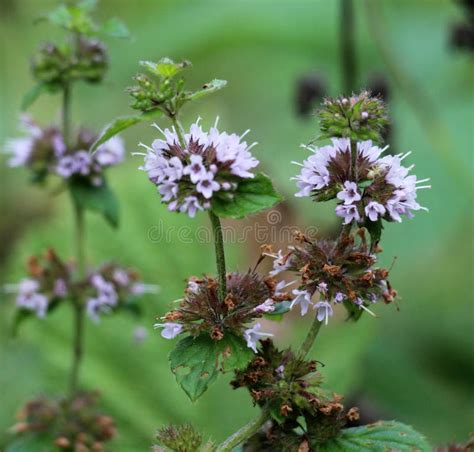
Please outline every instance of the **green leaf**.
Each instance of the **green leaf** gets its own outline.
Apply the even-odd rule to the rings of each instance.
[[[94,10],[96,8],[97,4],[97,0],[82,0],[77,3],[77,7],[83,11],[90,12]]]
[[[278,194],[274,188],[270,179],[264,173],[258,173],[253,179],[245,179],[239,182],[237,189],[232,199],[228,199],[224,197],[214,196],[212,204],[212,211],[217,215],[225,218],[242,219],[248,215],[262,211],[271,207],[282,200],[282,196]]]
[[[157,63],[149,61],[140,61],[140,65],[145,67],[152,73],[160,77],[167,78],[171,78],[175,76],[180,72],[191,65],[190,61],[184,60],[180,63],[176,63],[169,58],[165,57],[160,59]]]
[[[125,117],[118,118],[106,127],[102,133],[99,137],[94,143],[90,149],[90,152],[94,152],[99,146],[107,141],[114,136],[126,129],[138,123],[156,118],[163,114],[162,110],[156,109],[141,114]]]
[[[219,90],[223,88],[228,84],[226,80],[215,79],[210,82],[205,84],[202,89],[192,93],[187,96],[185,100],[195,100],[205,96]]]
[[[14,438],[13,440],[8,443],[5,449],[5,452],[49,452],[54,449],[53,442],[53,438],[42,433],[27,433]]]
[[[86,9],[76,6],[69,6],[61,5],[46,16],[47,20],[56,25],[64,28],[68,30],[87,35],[92,35],[94,31],[94,25],[91,19],[86,13]]]
[[[69,184],[73,200],[76,204],[84,209],[96,211],[102,214],[112,227],[118,227],[119,217],[119,206],[118,201],[113,192],[108,186],[105,179],[101,185],[97,187],[90,184],[90,182],[85,178],[74,178]]]
[[[100,32],[109,36],[117,38],[129,38],[130,36],[129,30],[123,22],[115,18],[111,18],[102,24],[100,28]]]
[[[424,436],[412,429],[412,427],[393,421],[380,421],[376,423],[360,427],[343,429],[339,436],[319,446],[318,451],[323,452],[350,451],[363,451],[368,450],[376,452],[378,451],[383,452],[391,450],[396,451],[431,451],[432,449]]]
[[[369,233],[371,240],[371,245],[379,242],[381,237],[382,231],[383,229],[382,218],[378,218],[376,222],[372,221],[367,217],[364,224],[365,227]]]
[[[21,106],[21,111],[25,111],[38,99],[41,94],[54,91],[53,87],[44,83],[39,83],[29,90],[23,98]]]
[[[170,354],[170,365],[178,383],[192,401],[196,401],[207,389],[210,384],[214,382],[217,377],[219,370],[225,371],[243,368],[247,365],[253,354],[247,347],[243,339],[227,332],[221,341],[215,341],[206,334],[202,334],[196,337],[189,336],[180,340]]]
[[[276,317],[279,321],[283,315],[284,314],[288,312],[289,312],[291,303],[290,301],[284,301],[277,304],[274,311],[265,313],[265,317],[267,317],[271,320],[276,320],[272,317]]]
[[[25,309],[17,309],[14,315],[14,316],[11,328],[11,335],[12,337],[16,337],[18,333],[19,328],[22,323],[29,318],[30,318],[36,314],[33,311]]]

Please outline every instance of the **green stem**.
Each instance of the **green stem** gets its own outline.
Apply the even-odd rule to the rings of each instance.
[[[174,127],[176,131],[180,145],[184,148],[186,147],[186,143],[184,137],[184,133],[183,128],[176,115],[170,116],[171,119]]]
[[[74,326],[73,349],[73,357],[70,378],[70,390],[71,398],[77,392],[78,384],[79,372],[83,356],[84,319],[85,314],[83,301],[80,297],[74,298]],[[76,231],[77,261],[77,271],[79,280],[81,280],[86,276],[85,261],[85,253],[84,214],[84,210],[75,202],[73,202],[75,214]]]
[[[68,146],[70,145],[70,107],[71,87],[67,82],[63,87],[63,93],[62,116],[62,130],[64,143]]]
[[[341,64],[343,81],[342,82],[343,92],[345,96],[350,96],[354,88],[356,76],[355,38],[354,33],[354,6],[352,0],[341,0],[340,30],[341,48]]]
[[[236,447],[254,435],[267,420],[269,416],[268,410],[264,408],[261,412],[260,416],[251,421],[236,432],[230,436],[222,443],[217,447],[216,452],[225,452],[232,451]]]
[[[318,320],[316,316],[315,316],[312,324],[309,331],[298,352],[299,357],[304,359],[312,347],[319,332],[322,324],[322,322]]]
[[[226,286],[226,269],[224,249],[224,244],[223,240],[222,229],[219,217],[209,210],[209,216],[211,223],[213,231],[215,248],[216,262],[218,274],[219,286],[219,297],[222,302],[225,299],[227,291]]]

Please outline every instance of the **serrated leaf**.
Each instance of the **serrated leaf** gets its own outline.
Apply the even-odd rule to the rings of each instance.
[[[239,183],[232,199],[228,199],[224,197],[214,196],[212,204],[212,210],[216,215],[226,218],[241,219],[251,214],[270,208],[283,199],[274,188],[270,179],[264,173],[258,173],[253,179],[244,179]]]
[[[119,206],[118,201],[114,193],[108,186],[105,180],[103,181],[102,185],[96,187],[90,184],[88,180],[84,178],[76,178],[71,180],[69,185],[73,201],[86,210],[96,211],[102,214],[112,227],[118,227],[119,217]]]
[[[247,348],[243,339],[228,332],[221,341],[215,341],[206,334],[202,334],[197,337],[188,336],[180,340],[170,354],[169,358],[172,371],[175,375],[178,383],[192,401],[196,401],[216,379],[220,370],[231,370],[246,367],[253,353]]]
[[[102,24],[100,28],[100,32],[109,36],[117,38],[126,38],[130,37],[129,31],[125,24],[121,21],[115,18],[111,18]]]
[[[205,96],[219,90],[223,88],[228,84],[226,80],[215,79],[210,82],[205,84],[202,89],[195,92],[189,94],[186,98],[186,100],[195,100]]]
[[[125,117],[118,118],[115,120],[105,128],[99,137],[94,143],[90,149],[90,152],[94,152],[99,146],[107,141],[114,136],[118,134],[128,128],[138,123],[156,118],[162,115],[163,113],[161,110],[158,109],[150,111],[141,114]]]
[[[393,421],[381,421],[376,423],[360,427],[350,428],[342,430],[339,436],[319,446],[318,451],[323,452],[350,451],[361,451],[365,450],[385,452],[389,450],[400,451],[431,451],[432,448],[423,435],[417,432],[411,427],[401,423]]]

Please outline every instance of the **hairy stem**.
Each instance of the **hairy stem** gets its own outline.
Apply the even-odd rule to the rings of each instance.
[[[222,229],[219,217],[209,210],[209,216],[211,223],[213,231],[215,247],[216,262],[218,274],[219,286],[219,298],[222,302],[224,300],[227,292],[226,287],[226,269],[224,249],[224,244],[223,240]]]
[[[340,30],[341,50],[342,85],[344,95],[350,95],[354,89],[356,74],[355,40],[354,31],[354,9],[353,0],[341,0]]]
[[[170,118],[173,124],[175,130],[178,137],[179,144],[184,148],[186,147],[186,143],[185,141],[183,128],[176,115],[172,115],[174,116],[170,116]]]
[[[236,432],[230,436],[222,443],[217,447],[216,452],[229,452],[242,443],[258,432],[260,428],[267,420],[269,416],[268,410],[264,408],[261,412],[260,416],[251,421]]]
[[[308,353],[312,347],[319,332],[322,324],[322,322],[318,320],[316,316],[315,316],[312,324],[309,331],[298,352],[299,358],[305,358]]]

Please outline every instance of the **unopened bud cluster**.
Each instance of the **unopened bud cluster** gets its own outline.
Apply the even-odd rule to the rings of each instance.
[[[335,99],[325,99],[323,107],[319,112],[320,127],[322,138],[343,137],[360,141],[367,140],[380,141],[383,129],[389,122],[384,103],[379,97],[373,97],[368,91],[364,91],[357,95],[346,97],[342,96]]]
[[[249,329],[248,324],[261,317],[266,313],[275,311],[281,302],[291,299],[291,295],[284,291],[284,283],[278,283],[272,278],[264,278],[253,272],[242,273],[231,273],[227,275],[226,281],[227,293],[223,299],[219,298],[218,281],[210,277],[205,277],[201,279],[193,278],[189,280],[185,295],[177,308],[164,316],[165,323],[159,323],[154,326],[163,328],[162,336],[168,339],[172,339],[180,334],[188,333],[194,337],[205,332],[214,340],[218,341],[223,339],[227,333],[244,336],[248,347],[256,352],[256,346],[260,337],[270,336],[270,334],[261,332],[259,322]]]
[[[10,167],[27,167],[32,173],[34,181],[40,182],[46,179],[48,175],[54,174],[64,179],[79,178],[87,180],[90,185],[99,186],[103,184],[103,173],[106,168],[117,165],[124,160],[125,151],[122,139],[118,137],[113,137],[105,143],[99,146],[94,154],[89,153],[89,149],[98,137],[87,129],[81,128],[74,137],[73,143],[66,145],[63,135],[57,126],[43,127],[35,123],[30,117],[24,116],[21,123],[22,128],[27,135],[23,137],[9,140],[7,144],[7,151],[11,156],[9,162]]]
[[[98,83],[103,79],[108,67],[108,61],[106,47],[102,42],[96,39],[91,39],[80,35],[77,40],[72,40],[71,43],[60,45],[48,42],[42,44],[35,55],[32,60],[32,71],[36,80],[56,88],[66,85],[73,81],[83,80],[89,83]]]
[[[133,78],[137,85],[128,88],[127,91],[133,99],[130,107],[145,112],[157,108],[161,109],[170,115],[174,115],[185,102],[189,93],[184,90],[184,79],[176,77],[177,74],[192,64],[186,60],[179,63],[175,63],[168,58],[163,58],[157,63],[145,61],[140,64],[150,72],[151,76],[140,73]]]
[[[81,300],[85,303],[88,316],[94,321],[98,322],[101,314],[107,313],[120,308],[128,308],[133,309],[134,302],[133,297],[140,295],[149,290],[149,286],[140,282],[139,276],[134,270],[121,267],[115,264],[109,263],[103,265],[96,270],[91,270],[84,280],[75,280],[75,267],[73,263],[62,261],[51,248],[41,257],[32,256],[27,263],[28,276],[18,284],[5,286],[10,291],[16,293],[16,303],[18,310],[31,311],[41,318],[60,304],[72,300]]]
[[[12,429],[17,437],[25,436],[29,433],[40,433],[51,441],[48,450],[59,450],[81,452],[100,452],[105,450],[105,444],[116,436],[116,427],[112,418],[103,414],[97,409],[98,393],[94,392],[77,394],[73,399],[50,399],[43,397],[28,402],[20,411],[17,416],[18,422]]]

